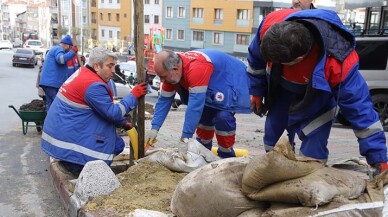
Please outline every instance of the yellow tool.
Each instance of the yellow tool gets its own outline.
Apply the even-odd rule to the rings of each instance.
[[[132,150],[130,150],[134,152],[134,156],[133,154],[135,160],[138,160],[138,133],[135,127],[134,127],[127,131],[127,135],[128,134],[130,141],[131,146],[132,144]]]
[[[248,154],[248,150],[244,149],[242,149],[234,148],[234,150],[237,158],[238,157],[247,156]],[[216,155],[218,155],[217,151],[218,149],[218,147],[212,147],[211,151]]]

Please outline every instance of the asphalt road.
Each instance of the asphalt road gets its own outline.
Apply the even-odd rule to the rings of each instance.
[[[53,216],[58,217],[66,215],[63,205],[54,188],[51,177],[48,172],[49,160],[48,156],[40,150],[40,135],[34,126],[29,127],[26,136],[22,132],[22,119],[7,105],[13,105],[17,109],[22,105],[30,102],[34,99],[39,99],[37,88],[35,87],[38,71],[38,67],[33,68],[25,67],[12,67],[12,57],[13,51],[9,50],[0,50],[0,93],[1,97],[0,106],[0,193],[0,217],[22,217],[26,216],[31,217]],[[157,100],[157,92],[154,91],[146,96],[146,101],[153,103]]]

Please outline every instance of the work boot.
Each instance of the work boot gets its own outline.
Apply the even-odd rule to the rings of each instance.
[[[217,151],[219,157],[221,158],[225,158],[236,157],[236,156],[235,152],[233,148],[227,148],[229,149],[225,148],[219,147]]]

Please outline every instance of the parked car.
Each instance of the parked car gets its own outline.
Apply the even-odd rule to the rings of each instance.
[[[152,89],[156,90],[157,92],[158,90],[158,94],[159,96],[161,84],[160,77],[156,75],[153,79],[152,82],[152,86],[151,84]]]
[[[19,38],[15,38],[13,39],[14,41],[12,43],[14,48],[22,47],[22,42]]]
[[[123,62],[119,63],[120,67],[120,69],[124,74],[127,78],[132,72],[135,79],[137,76],[137,72],[136,74],[137,69],[136,62],[134,61],[126,61],[128,62]]]
[[[13,47],[13,45],[10,40],[0,40],[0,49],[12,49]]]
[[[14,67],[20,65],[27,65],[32,66],[33,69],[37,63],[37,58],[35,54],[34,50],[25,48],[17,48],[13,56],[12,64]]]
[[[368,85],[374,108],[379,115],[384,131],[388,131],[388,37],[386,36],[384,37],[356,37],[356,50],[359,56],[359,70],[362,75],[365,79]],[[338,122],[345,125],[349,125],[349,122],[345,119],[340,112],[337,118]]]
[[[36,40],[30,39],[26,41],[23,46],[25,48],[30,48],[34,50],[36,54],[36,55],[43,54],[46,52],[45,46],[43,44],[40,40]]]

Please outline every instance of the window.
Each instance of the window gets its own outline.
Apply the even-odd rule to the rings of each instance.
[[[180,40],[184,40],[184,30],[178,30],[178,35],[177,39]]]
[[[111,13],[108,13],[108,21],[111,21]]]
[[[112,0],[109,0],[109,3],[112,3]]]
[[[246,20],[250,19],[249,18],[248,10],[246,9],[238,9],[237,12],[237,19]]]
[[[125,12],[123,16],[125,17],[123,18],[127,18],[127,14]]]
[[[154,3],[155,5],[159,5],[159,0],[155,0]]]
[[[183,7],[179,7],[178,10],[178,17],[185,17],[185,8]]]
[[[172,29],[166,29],[165,35],[166,39],[167,40],[171,40],[172,38]]]
[[[145,15],[144,18],[144,23],[149,23],[150,22],[149,17],[149,15]]]
[[[219,32],[214,32],[213,35],[213,44],[218,45],[222,45],[223,43],[223,33]]]
[[[203,18],[203,8],[193,8],[193,18]]]
[[[119,23],[120,19],[120,14],[118,12],[116,15],[116,21],[118,21]]]
[[[120,31],[117,31],[117,39],[121,40],[120,39],[121,35],[120,36]]]
[[[104,3],[104,0],[101,0],[101,3]]]
[[[216,8],[215,10],[215,14],[214,19],[217,20],[222,20],[223,18],[223,9]]]
[[[193,31],[193,41],[204,41],[204,32],[200,31]]]
[[[166,17],[168,18],[172,18],[173,16],[173,8],[171,7],[167,7],[166,10]]]
[[[103,18],[103,13],[100,13],[100,19],[102,22]]]
[[[385,70],[387,66],[388,48],[388,40],[380,41],[375,41],[371,40],[369,41],[357,41],[356,48],[356,50],[359,56],[359,69],[362,70]]]
[[[150,4],[150,1],[148,0],[144,0],[144,4]]]
[[[236,44],[239,45],[249,45],[249,35],[243,34],[237,34],[236,37]]]
[[[101,30],[101,36],[104,37],[105,35],[105,34],[104,30]]]
[[[160,16],[156,15],[154,17],[154,24],[159,24],[159,17]]]
[[[112,38],[113,37],[113,33],[110,29],[109,34],[109,38]]]
[[[117,0],[117,4],[120,4],[120,0]]]

